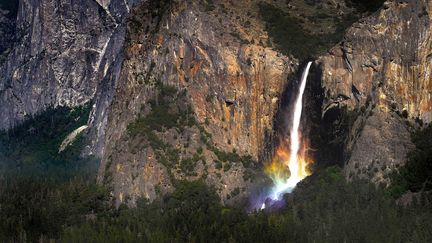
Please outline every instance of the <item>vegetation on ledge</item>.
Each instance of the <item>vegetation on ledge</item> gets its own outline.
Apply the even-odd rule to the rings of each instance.
[[[85,145],[86,140],[84,135],[79,135],[74,142],[67,147],[63,152],[59,153],[59,147],[63,140],[73,131],[79,127],[86,124],[88,119],[91,107],[90,103],[85,105],[73,108],[64,107],[50,108],[32,117],[28,117],[23,123],[8,131],[0,131],[0,175],[4,174],[9,176],[18,175],[22,176],[49,175],[55,175],[59,179],[67,178],[76,172],[80,171],[85,174],[90,174],[97,169],[99,163],[92,158],[81,158],[81,152]]]
[[[392,184],[388,190],[389,194],[396,198],[408,191],[415,192],[432,191],[432,123],[427,128],[415,132],[412,136],[412,140],[416,147],[414,150],[409,153],[407,163],[392,175]]]
[[[329,19],[329,20],[335,28],[334,32],[328,31],[325,33],[313,33],[305,28],[305,22],[297,16],[292,16],[280,8],[265,2],[261,2],[259,5],[259,12],[261,17],[266,24],[265,26],[271,40],[277,49],[286,55],[291,54],[300,59],[304,59],[318,56],[324,53],[340,41],[342,40],[345,30],[357,20],[359,16],[353,15],[347,15],[341,18],[336,18],[322,14],[314,17],[310,16],[309,18],[318,18],[309,20],[307,21],[324,21],[321,19]]]
[[[174,168],[177,164],[180,172],[187,176],[196,176],[195,167],[200,160],[204,162],[203,147],[198,148],[196,152],[187,157],[180,159],[179,155],[181,151],[163,139],[158,133],[166,131],[170,129],[174,129],[180,134],[187,128],[195,127],[199,129],[201,142],[205,145],[205,147],[216,155],[221,164],[217,169],[223,169],[226,173],[231,167],[231,163],[242,163],[245,168],[252,168],[258,164],[252,160],[252,156],[240,156],[236,151],[228,152],[222,151],[214,146],[211,135],[197,121],[191,105],[189,104],[186,92],[169,85],[165,85],[159,81],[155,83],[158,93],[155,98],[151,99],[148,103],[150,104],[150,110],[145,115],[141,116],[127,126],[128,135],[132,138],[132,144],[135,144],[134,140],[140,141],[141,137],[148,141],[144,146],[150,146],[156,154],[157,160],[169,169]],[[186,148],[189,141],[183,141]],[[133,147],[132,152],[139,149]],[[145,107],[142,109],[144,114],[146,110]],[[142,146],[141,142],[135,146]],[[248,179],[253,178],[250,175]],[[170,179],[174,179],[172,175]]]

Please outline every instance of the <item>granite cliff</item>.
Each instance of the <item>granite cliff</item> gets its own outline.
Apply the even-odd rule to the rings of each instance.
[[[258,171],[257,162],[272,135],[273,120],[289,74],[293,73],[297,64],[294,60],[260,44],[266,39],[262,25],[250,16],[240,15],[246,8],[254,8],[254,4],[232,4],[229,9],[222,5],[208,5],[200,3],[166,2],[157,3],[144,3],[134,10],[128,25],[128,43],[125,50],[126,60],[123,65],[113,104],[110,108],[110,116],[100,174],[114,185],[114,195],[122,201],[129,199],[134,202],[136,198],[143,195],[152,200],[159,194],[171,191],[176,179],[203,179],[208,183],[214,185],[224,200],[243,194]],[[244,25],[248,25],[250,31],[245,31]]]
[[[69,1],[65,0],[51,1],[47,0],[37,1],[23,0],[19,2],[13,36],[15,40],[0,68],[0,94],[1,106],[0,129],[7,129],[18,124],[27,116],[31,116],[43,111],[48,107],[81,105],[91,100],[96,104],[90,124],[95,127],[93,137],[94,143],[98,145],[99,138],[103,136],[104,111],[110,102],[112,91],[115,85],[115,77],[122,59],[122,48],[125,35],[125,18],[134,1]],[[101,147],[95,146],[89,153],[100,153]]]
[[[95,155],[101,158],[98,181],[110,187],[117,204],[124,203],[132,205],[141,197],[152,200],[173,190],[178,180],[200,179],[215,187],[224,202],[233,203],[249,194],[257,185],[268,183],[261,175],[263,163],[271,156],[280,136],[286,136],[284,120],[291,90],[295,87],[299,70],[306,59],[316,59],[307,93],[308,99],[304,122],[314,124],[309,128],[304,125],[304,134],[309,133],[311,138],[321,137],[315,142],[311,140],[318,164],[339,163],[344,166],[347,179],[357,176],[388,184],[388,174],[405,162],[406,153],[414,147],[410,139],[410,132],[432,121],[431,46],[431,18],[432,2],[428,0],[388,1],[368,12],[353,1],[334,0],[322,1],[168,1],[108,0],[88,1],[52,0],[21,0],[15,18],[0,10],[0,22],[8,34],[0,37],[0,114],[0,129],[8,129],[17,125],[27,117],[42,112],[49,107],[82,105],[90,101],[93,105],[86,130],[88,145],[82,155]]]
[[[431,39],[431,15],[432,1],[425,1],[387,1],[379,11],[353,25],[347,32],[342,42],[330,50],[329,54],[321,57],[316,61],[322,70],[321,78],[325,96],[323,106],[323,115],[336,123],[335,128],[341,125],[342,117],[351,117],[347,121],[349,128],[344,136],[344,172],[349,179],[355,176],[371,179],[376,182],[389,183],[388,173],[405,163],[407,154],[413,147],[409,133],[423,124],[432,122]]]

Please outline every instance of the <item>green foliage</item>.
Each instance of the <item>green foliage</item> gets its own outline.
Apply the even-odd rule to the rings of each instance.
[[[14,241],[19,242],[37,242],[40,238],[51,239],[55,239],[60,237],[64,226],[76,224],[85,221],[85,217],[100,212],[104,212],[109,208],[107,192],[104,188],[98,186],[94,183],[88,183],[81,179],[75,179],[65,182],[59,182],[58,180],[39,178],[9,178],[0,180],[0,242]]]
[[[191,105],[186,107],[188,108],[182,110],[181,107],[176,107],[179,111],[172,111],[171,108],[173,108],[178,104],[186,104],[186,92],[179,92],[174,86],[165,85],[158,81],[157,85],[159,92],[157,99],[150,100],[151,112],[144,117],[140,117],[135,121],[133,123],[129,124],[127,129],[129,134],[133,137],[142,134],[147,134],[152,131],[162,131],[165,129],[176,128],[180,130],[186,126],[192,126],[197,124]]]
[[[155,189],[155,193],[158,195],[161,195],[162,192],[161,187],[159,184],[154,186],[156,187],[153,189]]]
[[[340,168],[336,166],[331,166],[327,168],[326,168],[325,172],[321,177],[320,179],[328,182],[343,181],[344,179],[343,173],[342,172]]]
[[[389,194],[395,197],[398,197],[408,190],[415,192],[432,190],[432,125],[430,125],[426,128],[416,132],[412,135],[412,140],[416,147],[414,150],[409,153],[406,165],[400,168],[399,172],[395,172],[392,176],[392,184],[388,190]]]
[[[194,175],[193,172],[198,161],[205,159],[200,155],[197,153],[192,156],[194,157],[183,159],[180,163],[180,167],[182,171],[185,175]]]
[[[245,168],[251,168],[257,164],[252,158],[250,155],[242,156],[238,155],[235,151],[231,152],[228,152],[222,151],[215,147],[210,141],[206,140],[205,141],[207,142],[205,142],[207,146],[218,158],[218,160],[219,164],[222,160],[223,162],[236,163],[242,163]],[[205,139],[205,136],[202,136],[202,140],[203,138]]]
[[[223,168],[224,170],[224,172],[226,172],[230,170],[231,166],[231,164],[229,163],[225,163]]]
[[[107,190],[95,184],[94,179],[99,163],[95,158],[82,158],[81,153],[86,143],[86,138],[84,134],[80,134],[63,152],[59,153],[59,147],[65,137],[77,128],[87,123],[91,105],[86,105],[74,108],[61,107],[50,108],[32,117],[28,117],[23,123],[8,131],[0,131],[0,242],[33,242],[59,238],[64,226],[76,224],[88,217],[109,208]]]
[[[147,127],[151,130],[162,131],[162,128],[170,129],[176,125],[179,118],[179,114],[172,114],[168,112],[169,104],[164,102],[158,105],[155,101],[150,101],[152,109],[151,113],[147,116],[143,118],[140,118],[128,127],[131,134],[135,134],[143,127]]]
[[[244,171],[243,180],[247,182],[247,181],[251,180],[249,181],[253,181],[255,178],[256,172],[251,169],[248,168]]]
[[[221,161],[217,160],[214,161],[215,165],[215,168],[218,169],[222,169],[223,167],[223,165]]]
[[[93,180],[99,164],[94,158],[81,158],[81,153],[86,141],[85,135],[80,134],[73,143],[59,154],[58,150],[63,139],[75,129],[87,123],[90,110],[90,103],[80,107],[73,108],[61,107],[48,109],[33,117],[29,117],[20,125],[8,131],[0,131],[0,242],[10,241],[33,242],[43,239],[58,238],[64,226],[78,223],[88,214],[94,213],[108,207],[106,190],[97,186],[94,182],[87,182]]]
[[[222,220],[219,217],[223,207],[219,203],[219,199],[214,191],[206,186],[204,182],[200,181],[189,182],[183,181],[178,183],[177,188],[169,197],[165,197],[162,201],[156,201],[150,204],[144,200],[137,203],[137,208],[131,209],[120,208],[116,217],[102,217],[93,222],[87,222],[83,224],[66,228],[62,241],[67,242],[168,242],[203,242],[212,241],[211,237],[216,237],[220,239],[218,226]]]
[[[151,110],[145,117],[140,117],[136,120],[128,125],[127,130],[132,139],[143,137],[148,141],[150,147],[154,149],[157,160],[168,168],[172,168],[176,164],[180,162],[180,168],[188,174],[191,174],[191,169],[197,162],[196,158],[186,159],[181,162],[179,157],[180,151],[168,143],[164,142],[157,134],[156,132],[161,132],[167,129],[174,128],[181,132],[186,127],[190,127],[197,124],[194,114],[191,106],[184,106],[187,108],[182,108],[182,104],[187,104],[187,99],[185,91],[178,91],[174,86],[165,85],[159,81],[156,84],[159,93],[155,99],[149,101]]]
[[[398,208],[390,198],[386,197],[383,190],[365,181],[346,182],[339,167],[330,167],[309,179],[297,188],[293,194],[285,196],[286,205],[283,209],[247,213],[242,205],[232,208],[223,207],[214,189],[209,187],[202,181],[179,181],[173,193],[151,203],[144,200],[139,200],[136,208],[121,207],[117,210],[107,206],[108,192],[103,188],[76,180],[65,183],[55,183],[50,180],[26,181],[0,181],[0,241],[19,241],[25,238],[29,241],[36,241],[40,239],[56,239],[62,242],[287,242],[287,240],[294,242],[430,242],[432,238],[430,227],[432,216],[432,211],[425,208]],[[236,188],[229,194],[230,198],[239,194],[242,189]]]
[[[17,174],[21,176],[28,175],[45,175],[50,174],[55,175],[59,178],[66,178],[85,167],[86,167],[82,172],[88,171],[90,173],[94,172],[99,164],[92,158],[81,158],[80,154],[86,142],[84,135],[79,135],[73,143],[67,147],[65,151],[59,153],[59,147],[65,137],[77,128],[87,123],[91,105],[86,103],[86,105],[74,108],[62,107],[50,108],[32,117],[28,117],[23,123],[8,131],[0,131],[0,174],[12,175]]]
[[[284,209],[277,211],[262,211],[249,214],[242,208],[225,208],[219,204],[219,199],[213,189],[209,188],[201,181],[179,183],[175,192],[162,200],[151,203],[143,201],[139,203],[137,208],[129,209],[121,208],[115,217],[100,217],[96,220],[66,228],[63,240],[69,242],[81,242],[89,239],[93,242],[134,242],[138,241],[151,242],[288,242],[357,242],[430,242],[432,235],[429,226],[432,214],[430,210],[398,208],[384,193],[381,189],[364,181],[346,182],[339,167],[332,167],[323,171],[306,186],[299,187],[292,195],[285,197],[287,204]],[[230,197],[237,195],[242,191],[238,187],[230,193]]]
[[[335,33],[317,34],[312,34],[307,32],[298,18],[290,15],[279,8],[265,2],[261,2],[259,5],[259,12],[261,17],[266,23],[266,29],[273,42],[278,50],[285,54],[291,54],[301,59],[304,59],[317,56],[322,54],[342,39],[345,29],[357,20],[357,17],[351,15],[346,17],[341,20],[337,20]]]
[[[191,127],[196,126],[200,129],[201,140],[206,146],[210,150],[215,153],[220,164],[216,164],[217,169],[224,168],[224,171],[228,171],[232,165],[228,163],[241,163],[246,167],[251,167],[256,165],[251,156],[240,156],[235,151],[231,152],[227,152],[221,151],[214,146],[212,142],[211,134],[207,133],[203,127],[199,125],[195,118],[192,108],[187,101],[186,93],[179,91],[174,87],[157,82],[156,84],[160,94],[154,99],[150,101],[151,111],[144,117],[140,117],[136,120],[128,125],[127,129],[129,134],[133,139],[139,137],[145,137],[149,144],[155,151],[157,160],[169,168],[173,168],[175,164],[179,163],[180,170],[186,175],[194,175],[194,170],[196,165],[199,160],[203,160],[202,155],[203,151],[202,147],[198,148],[196,153],[190,158],[185,158],[180,161],[179,156],[179,151],[175,149],[169,144],[160,139],[156,133],[164,131],[173,128],[180,132],[186,127]],[[227,162],[224,167],[220,161]]]

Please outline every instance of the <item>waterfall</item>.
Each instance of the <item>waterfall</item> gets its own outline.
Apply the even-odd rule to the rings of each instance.
[[[301,142],[300,128],[300,124],[303,107],[303,96],[305,89],[310,67],[313,62],[308,62],[308,63],[302,74],[300,87],[296,98],[292,115],[292,127],[290,131],[290,147],[289,160],[285,162],[289,168],[291,176],[286,180],[280,182],[276,182],[271,198],[277,201],[283,193],[287,192],[291,192],[299,182],[307,176],[305,158],[301,158],[299,155]]]
[[[293,114],[292,127],[290,134],[291,147],[290,148],[290,158],[288,166],[289,166],[291,173],[290,179],[303,175],[305,171],[300,171],[300,167],[298,162],[299,160],[298,155],[301,141],[300,137],[300,133],[299,129],[303,106],[302,99],[303,101],[303,96],[305,88],[310,67],[312,62],[308,62],[307,66],[304,71],[302,75],[301,86],[300,84],[299,92],[297,97]]]

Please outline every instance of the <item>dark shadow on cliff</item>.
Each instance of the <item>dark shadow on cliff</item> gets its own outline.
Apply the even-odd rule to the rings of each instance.
[[[344,139],[346,131],[339,131],[335,124],[339,124],[343,120],[344,112],[340,109],[334,109],[327,112],[322,117],[322,107],[325,95],[324,90],[321,85],[321,77],[322,71],[321,67],[314,64],[311,68],[308,79],[308,84],[306,87],[304,102],[304,112],[302,117],[303,131],[308,137],[310,142],[310,151],[315,163],[314,164],[314,169],[321,169],[331,165],[335,165],[343,166],[344,158]]]
[[[360,19],[378,10],[383,4],[384,0],[374,0],[370,1],[360,0],[345,0],[345,5],[336,1],[332,4],[327,4],[322,1],[310,0],[308,1],[274,1],[270,3],[262,1],[258,5],[260,18],[265,22],[265,28],[268,33],[269,37],[268,45],[273,47],[285,55],[292,55],[301,60],[305,60],[311,57],[317,57],[324,54],[331,48],[343,39],[346,30],[354,23]]]
[[[89,178],[95,176],[99,164],[98,160],[92,157],[82,157],[81,152],[88,143],[85,131],[80,134],[62,151],[59,151],[60,146],[65,138],[76,129],[86,124],[89,116],[91,104],[87,103],[85,105],[73,108],[64,107],[48,108],[44,111],[31,117],[27,117],[23,123],[7,131],[0,131],[0,176],[11,177],[26,177],[58,179],[63,181],[78,175]]]
[[[19,0],[0,0],[0,9],[8,11],[7,16],[12,19],[12,18],[16,18],[19,6]]]
[[[272,133],[266,133],[265,138],[266,144],[261,153],[260,160],[264,162],[269,161],[272,157],[276,149],[281,143],[281,141],[285,139],[289,139],[291,122],[292,110],[293,102],[296,97],[300,83],[301,75],[306,64],[306,61],[304,64],[300,65],[297,72],[289,75],[287,84],[283,92],[280,97],[279,106],[274,118]]]

